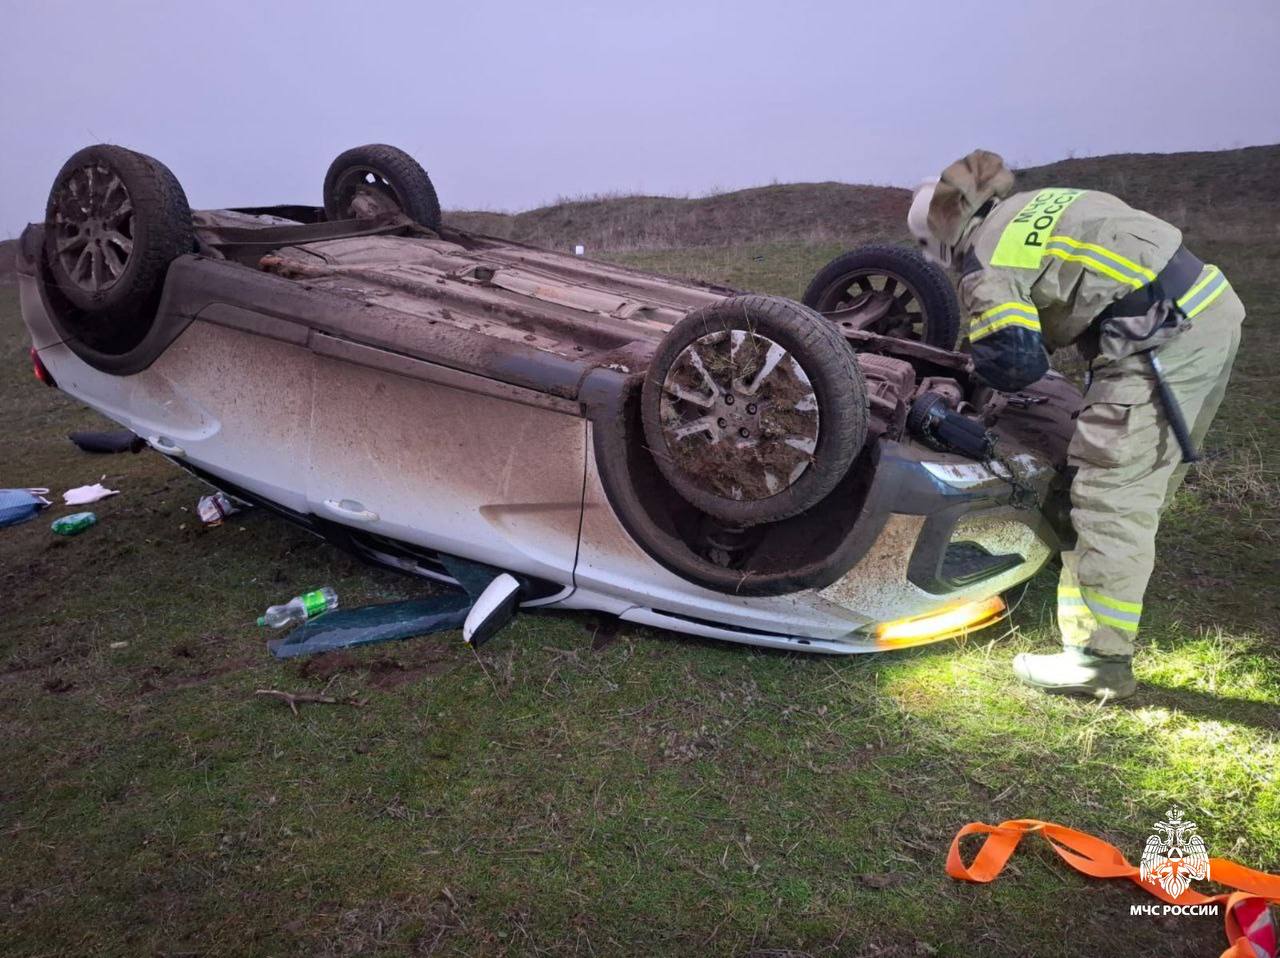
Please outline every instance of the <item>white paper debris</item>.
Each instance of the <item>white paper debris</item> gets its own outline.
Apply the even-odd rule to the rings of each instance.
[[[107,488],[99,482],[92,485],[87,485],[74,488],[67,491],[63,494],[64,504],[69,505],[80,505],[95,502],[105,498],[119,494],[119,490],[112,490]]]

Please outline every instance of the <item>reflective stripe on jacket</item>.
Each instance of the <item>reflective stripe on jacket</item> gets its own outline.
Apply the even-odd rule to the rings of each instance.
[[[1076,341],[1109,304],[1152,281],[1182,243],[1181,231],[1162,220],[1132,208],[1111,194],[1067,188],[1049,188],[1013,195],[997,205],[971,236],[959,287],[961,303],[970,316],[969,337],[979,375],[996,387],[1013,391],[1038,379],[1048,368],[1045,346],[1051,351]],[[1193,308],[1207,306],[1207,297],[1221,292],[1226,280],[1214,269],[1223,286],[1218,288],[1212,275],[1206,275],[1182,298]]]

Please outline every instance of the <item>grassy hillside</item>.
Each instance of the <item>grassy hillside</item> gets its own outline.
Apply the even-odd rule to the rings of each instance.
[[[1213,955],[1222,950],[1220,919],[1129,917],[1129,905],[1150,900],[1130,885],[1084,880],[1032,841],[992,886],[957,885],[942,871],[950,836],[967,821],[1043,817],[1105,835],[1135,861],[1153,824],[1175,802],[1198,824],[1211,853],[1280,872],[1280,602],[1277,597],[1280,406],[1273,361],[1280,347],[1280,195],[1251,165],[1275,163],[1275,148],[1169,159],[1101,158],[1026,174],[1102,186],[1115,176],[1161,211],[1184,208],[1202,254],[1222,265],[1251,311],[1236,375],[1200,465],[1166,516],[1140,641],[1138,697],[1112,709],[1029,693],[1009,673],[1013,653],[1054,645],[1052,574],[1031,581],[1007,626],[958,642],[856,660],[773,654],[570,614],[525,614],[477,655],[450,633],[297,663],[271,660],[253,618],[269,603],[329,582],[349,605],[423,595],[423,583],[373,570],[260,511],[205,530],[193,516],[203,486],[153,455],[88,457],[65,440],[68,430],[106,427],[96,414],[33,381],[13,290],[0,290],[0,486],[72,486],[104,479],[123,494],[94,506],[101,523],[73,540],[49,533],[51,515],[0,531],[0,898],[5,955],[477,955],[983,956]],[[905,194],[823,186],[775,187],[697,201],[653,201],[686,249],[634,248],[657,240],[630,199],[575,205],[501,222],[568,242],[587,229],[619,259],[791,295],[849,237],[843,217],[855,209],[892,236]],[[361,698],[364,706],[302,705],[300,716],[253,693],[270,687]],[[1272,229],[1234,231],[1233,192],[1244,182]],[[735,245],[714,245],[725,229],[689,233],[713,212],[735,230]],[[850,205],[832,215],[821,197],[836,190]]]
[[[775,185],[692,199],[643,196],[619,196],[576,199],[517,214],[449,210],[445,219],[460,227],[543,246],[565,249],[582,242],[590,255],[607,252],[788,243],[850,245],[870,241],[904,239],[910,192],[899,188],[835,183]],[[1194,234],[1202,231],[1221,238],[1242,237],[1257,229],[1274,237],[1280,229],[1274,213],[1280,201],[1280,144],[1213,153],[1129,154],[1067,160],[1018,172],[1020,189],[1033,189],[1048,185],[1066,185],[1110,191]]]
[[[1065,185],[1102,190],[1120,196],[1132,205],[1160,216],[1182,229],[1190,246],[1201,240],[1247,241],[1258,234],[1267,242],[1280,238],[1280,144],[1227,151],[1162,154],[1126,154],[1068,160],[1019,172],[1019,187],[1031,189],[1052,185]]]
[[[692,199],[648,196],[613,196],[576,199],[518,214],[448,211],[445,220],[460,227],[546,247],[565,248],[581,242],[591,251],[750,244],[763,240],[818,243],[824,241],[863,242],[899,232],[911,197],[909,191],[893,188],[860,186],[838,183],[772,185]]]

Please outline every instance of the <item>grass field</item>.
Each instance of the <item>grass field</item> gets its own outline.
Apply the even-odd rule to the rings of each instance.
[[[0,486],[71,487],[100,478],[123,493],[96,506],[100,525],[73,540],[49,533],[50,515],[0,532],[0,951],[15,955],[397,954],[1002,955],[1218,954],[1218,920],[1129,918],[1129,904],[1145,900],[1132,885],[1086,881],[1032,842],[992,886],[956,885],[943,872],[950,837],[966,821],[1038,816],[1102,834],[1136,860],[1153,823],[1175,802],[1198,824],[1211,853],[1280,870],[1280,616],[1276,510],[1280,400],[1274,362],[1280,347],[1280,234],[1243,235],[1224,225],[1188,233],[1198,252],[1224,267],[1250,309],[1240,361],[1207,453],[1166,518],[1136,665],[1145,688],[1129,703],[1108,709],[1024,692],[1008,670],[1014,652],[1054,645],[1052,573],[1033,579],[1007,628],[912,652],[839,660],[759,652],[568,614],[524,615],[476,656],[452,633],[294,664],[271,660],[253,618],[269,603],[331,583],[347,605],[422,594],[421,583],[370,569],[268,515],[250,513],[209,530],[193,514],[204,488],[154,455],[87,457],[65,440],[69,430],[105,425],[66,396],[33,382],[13,289],[0,289]],[[612,255],[628,263],[794,296],[840,243],[764,237],[738,246],[633,250]],[[302,705],[300,716],[252,693],[267,687],[357,695],[366,705]]]

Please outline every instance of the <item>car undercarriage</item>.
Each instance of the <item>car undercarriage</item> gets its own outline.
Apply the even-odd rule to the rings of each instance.
[[[958,633],[1000,617],[992,600],[1042,566],[1070,533],[1061,517],[1066,449],[1081,396],[1071,382],[1053,374],[1019,394],[998,393],[975,379],[968,355],[953,350],[959,321],[950,291],[912,251],[880,246],[847,254],[817,275],[804,304],[653,274],[457,230],[443,224],[425,173],[381,147],[352,150],[358,163],[332,167],[323,207],[284,206],[173,213],[174,254],[128,300],[106,301],[130,281],[137,247],[115,236],[145,237],[144,180],[129,191],[129,159],[101,152],[73,160],[56,181],[46,221],[24,232],[18,255],[23,309],[37,357],[61,388],[143,436],[152,448],[229,492],[267,505],[373,561],[430,577],[451,579],[440,557],[459,556],[509,571],[521,581],[520,604],[605,610],[637,622],[754,644],[822,651],[860,651],[892,647],[885,628],[980,607],[955,629],[903,628],[897,646]],[[103,287],[93,252],[103,237],[119,275]],[[173,174],[144,156],[135,165],[166,185]],[[117,211],[122,190],[132,212]]]

